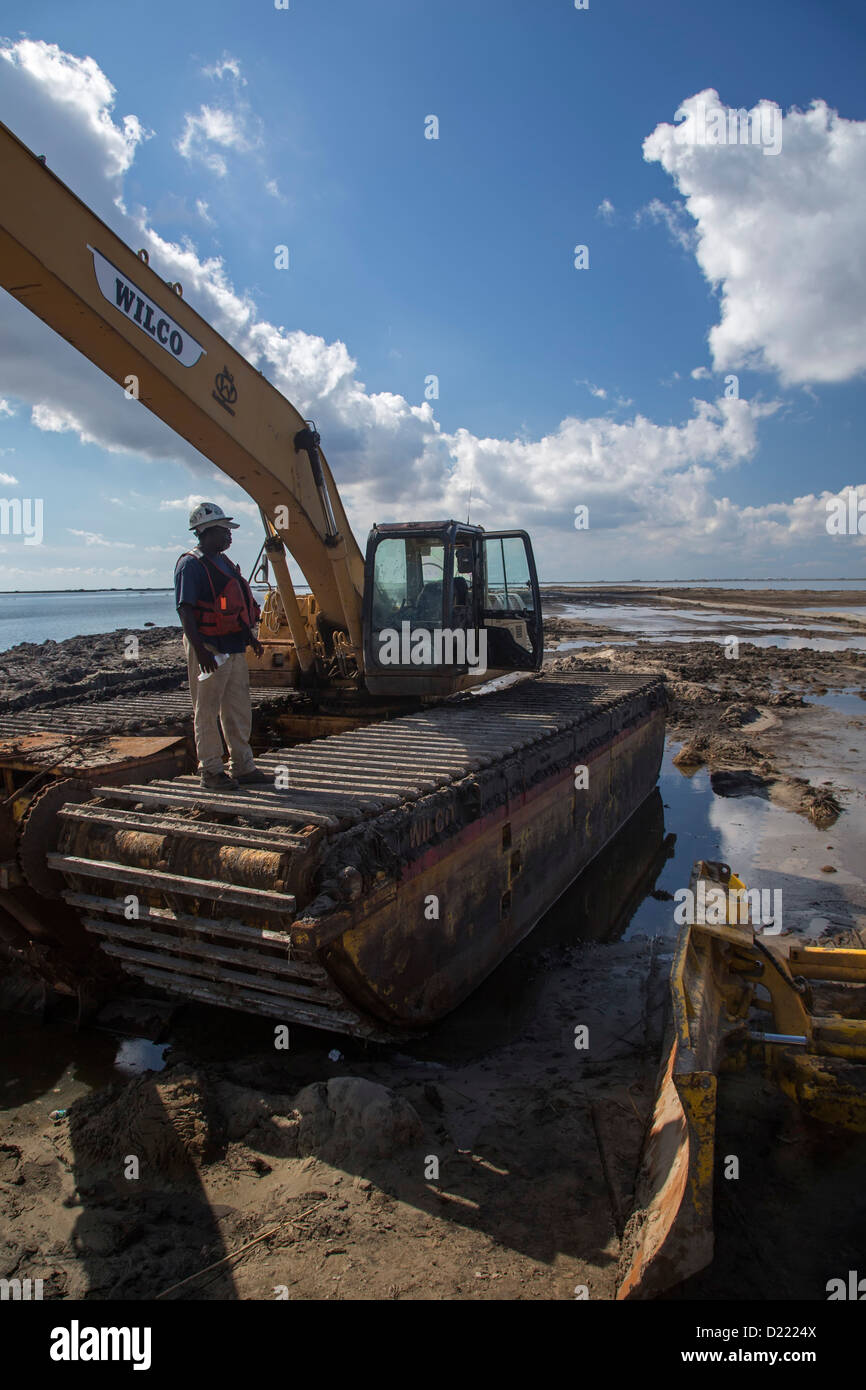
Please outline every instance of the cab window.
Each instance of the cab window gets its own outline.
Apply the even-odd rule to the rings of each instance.
[[[407,620],[415,626],[442,627],[443,621],[444,545],[432,538],[413,537],[387,537],[380,541],[375,552],[373,578],[373,627],[377,630],[398,626]]]
[[[505,614],[524,614],[533,611],[534,604],[530,568],[525,545],[521,536],[487,538],[484,543],[486,560],[484,608],[486,612]]]

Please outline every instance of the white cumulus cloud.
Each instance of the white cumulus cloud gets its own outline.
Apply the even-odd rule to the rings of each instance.
[[[30,145],[37,153],[46,155],[48,166],[56,171],[67,164],[75,166],[76,192],[103,217],[109,212],[120,195],[122,177],[132,163],[138,144],[149,135],[136,115],[127,115],[118,123],[112,115],[116,90],[93,58],[74,56],[47,42],[24,39],[17,42],[0,41],[0,88],[15,100],[4,106],[19,137],[30,143],[25,132],[36,132],[39,138]]]
[[[759,144],[714,144],[691,137],[722,105],[716,90],[708,89],[681,103],[679,124],[660,124],[644,142],[644,159],[659,162],[673,180],[694,223],[695,255],[705,278],[720,293],[721,319],[708,336],[716,370],[739,366],[775,371],[785,384],[849,381],[866,369],[866,121],[846,120],[823,101],[814,101],[806,112],[793,108],[781,119],[780,149],[773,155]],[[658,199],[651,215],[668,218]]]

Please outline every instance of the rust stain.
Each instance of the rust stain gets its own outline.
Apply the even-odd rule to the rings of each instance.
[[[24,753],[40,751],[45,749],[65,746],[73,741],[70,737],[46,732],[47,733],[30,734],[17,737],[0,739],[0,758],[5,758]]]

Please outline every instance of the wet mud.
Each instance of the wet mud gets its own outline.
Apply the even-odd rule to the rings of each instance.
[[[0,653],[0,712],[7,713],[81,700],[86,701],[172,688],[179,684],[185,673],[180,626],[142,629],[131,633],[122,628],[107,634],[72,638],[59,642],[23,643]]]

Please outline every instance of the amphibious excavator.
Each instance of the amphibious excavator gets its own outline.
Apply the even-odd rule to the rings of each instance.
[[[268,589],[260,632],[264,653],[253,665],[254,745],[274,785],[225,794],[203,791],[193,775],[188,698],[173,673],[107,690],[106,697],[0,711],[0,956],[24,961],[63,992],[104,996],[126,979],[166,995],[368,1038],[394,1038],[428,1026],[457,1005],[492,971],[648,798],[656,784],[664,736],[664,684],[648,676],[540,674],[543,642],[540,596],[531,544],[525,531],[490,532],[452,521],[373,526],[363,557],[352,534],[315,428],[157,274],[144,251],[132,251],[8,130],[0,125],[0,285],[126,389],[134,380],[138,399],[244,489],[260,508],[264,531],[261,571]],[[711,1256],[716,1070],[758,1054],[789,1095],[822,1120],[865,1130],[863,1007],[844,1017],[819,997],[822,981],[866,990],[866,952],[776,947],[738,917],[715,925],[698,919],[682,928],[671,974],[671,1025],[633,1210],[621,1246],[619,1298],[649,1297],[701,1268]],[[692,878],[743,889],[726,865],[697,863]],[[295,594],[286,550],[308,580],[310,594]]]
[[[98,960],[168,994],[363,1037],[391,1036],[427,1026],[453,1008],[498,964],[649,795],[657,781],[664,731],[664,685],[655,677],[598,674],[577,678],[539,674],[543,652],[541,603],[532,547],[524,530],[492,532],[452,520],[373,525],[364,556],[353,537],[316,429],[184,300],[181,286],[161,279],[145,251],[133,251],[5,127],[0,127],[0,284],[129,392],[245,490],[261,510],[267,595],[260,632],[264,655],[252,664],[258,711],[280,735],[259,758],[274,784],[240,792],[206,792],[180,766],[184,731],[152,712],[86,709],[95,726],[72,738],[76,708],[8,716],[0,758],[7,786],[1,906],[17,931],[61,959],[73,919],[98,946]],[[292,582],[287,549],[312,591],[299,597]],[[24,911],[15,892],[31,893]]]

